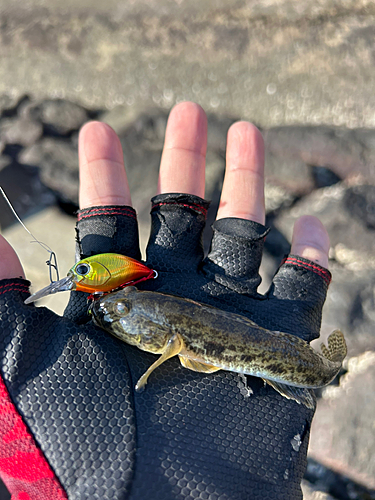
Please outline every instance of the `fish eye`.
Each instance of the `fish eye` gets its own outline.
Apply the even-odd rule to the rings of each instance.
[[[75,272],[79,275],[84,276],[88,274],[90,270],[90,266],[88,264],[84,263],[83,263],[81,264],[80,264],[75,268]]]
[[[129,312],[130,308],[123,302],[117,302],[115,306],[115,313],[119,315],[119,316],[123,316],[127,314]]]

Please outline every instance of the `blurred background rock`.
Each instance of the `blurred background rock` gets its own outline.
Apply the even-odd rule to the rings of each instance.
[[[0,183],[32,233],[56,251],[62,276],[74,261],[74,213],[77,208],[78,181],[77,140],[79,127],[89,119],[100,119],[110,124],[120,135],[133,199],[139,217],[142,248],[146,245],[149,228],[149,199],[154,195],[167,116],[173,105],[186,99],[200,103],[208,114],[209,130],[206,197],[213,200],[209,221],[214,219],[224,171],[226,133],[230,124],[239,119],[251,120],[262,130],[266,143],[266,195],[267,223],[274,229],[267,238],[262,268],[263,276],[262,291],[266,290],[283,255],[288,252],[293,222],[302,214],[315,214],[326,224],[331,240],[330,267],[333,277],[323,317],[322,339],[338,326],[344,331],[350,352],[339,379],[321,392],[311,434],[309,462],[303,486],[305,500],[375,499],[375,292],[375,44],[375,2],[368,0],[218,0],[209,3],[198,0],[88,0],[59,2],[55,0],[0,0]],[[0,221],[2,232],[16,248],[35,290],[49,283],[45,262],[48,256],[19,226],[4,202],[0,202]],[[67,299],[63,294],[44,301],[61,315]],[[3,486],[0,500],[10,498]],[[205,243],[208,249],[210,232],[207,228]]]

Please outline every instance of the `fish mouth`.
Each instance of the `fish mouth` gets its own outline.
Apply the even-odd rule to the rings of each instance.
[[[92,316],[92,320],[93,319],[96,324],[97,322],[97,311],[98,307],[97,302],[99,301],[90,301],[89,304],[87,313]]]
[[[36,292],[24,301],[25,304],[29,304],[34,302],[46,296],[57,293],[63,291],[68,291],[74,289],[76,285],[73,281],[72,276],[68,275],[60,280],[51,283],[46,287]]]
[[[105,329],[105,323],[103,320],[105,313],[101,304],[100,305],[100,300],[94,300],[89,304],[88,313],[91,317],[94,324],[99,327],[103,329]]]

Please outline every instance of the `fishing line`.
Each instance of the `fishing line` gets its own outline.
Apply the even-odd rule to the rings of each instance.
[[[0,191],[3,197],[7,203],[17,220],[21,225],[33,239],[30,243],[38,243],[43,249],[49,253],[49,258],[46,262],[49,269],[49,274],[50,282],[59,281],[59,274],[57,262],[57,258],[55,252],[46,244],[38,240],[25,225],[21,219],[18,215],[4,191],[0,185]],[[53,280],[52,273],[53,273],[52,269],[54,269],[56,274],[56,280]]]

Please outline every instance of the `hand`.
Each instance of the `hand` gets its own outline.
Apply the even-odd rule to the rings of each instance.
[[[160,499],[199,498],[253,499],[302,498],[299,486],[304,470],[312,411],[284,398],[257,379],[222,371],[207,375],[186,370],[174,358],[159,368],[143,393],[134,393],[134,383],[155,358],[113,338],[86,322],[86,298],[79,292],[73,293],[64,320],[45,309],[22,305],[28,289],[24,281],[13,279],[23,275],[22,267],[11,247],[2,237],[0,243],[0,279],[9,279],[0,283],[0,350],[3,366],[3,398],[19,427],[28,452],[40,473],[34,482],[25,480],[30,471],[15,479],[15,468],[0,466],[5,482],[13,493],[25,492],[34,500],[45,487],[50,488],[47,498],[64,498],[65,491],[69,499],[98,498]],[[325,229],[316,218],[305,216],[298,220],[294,228],[292,254],[302,257],[289,259],[280,269],[266,298],[257,295],[258,275],[264,232],[264,148],[261,134],[253,125],[243,122],[235,123],[228,132],[226,173],[214,233],[213,249],[204,263],[200,241],[207,205],[203,200],[207,125],[204,110],[192,103],[182,103],[173,109],[169,118],[160,170],[158,195],[153,201],[153,227],[147,251],[147,264],[158,270],[160,278],[143,286],[191,298],[249,316],[263,326],[296,334],[309,341],[318,336],[322,308],[329,279],[327,268],[329,242]],[[114,250],[139,259],[137,228],[134,213],[120,206],[131,206],[131,201],[119,139],[108,125],[94,122],[82,127],[79,144],[81,217],[77,227],[81,256]],[[4,450],[17,445],[4,434],[0,435]],[[245,382],[254,394],[244,397]],[[171,196],[163,193],[186,193],[191,196]],[[297,452],[290,442],[299,442]]]

